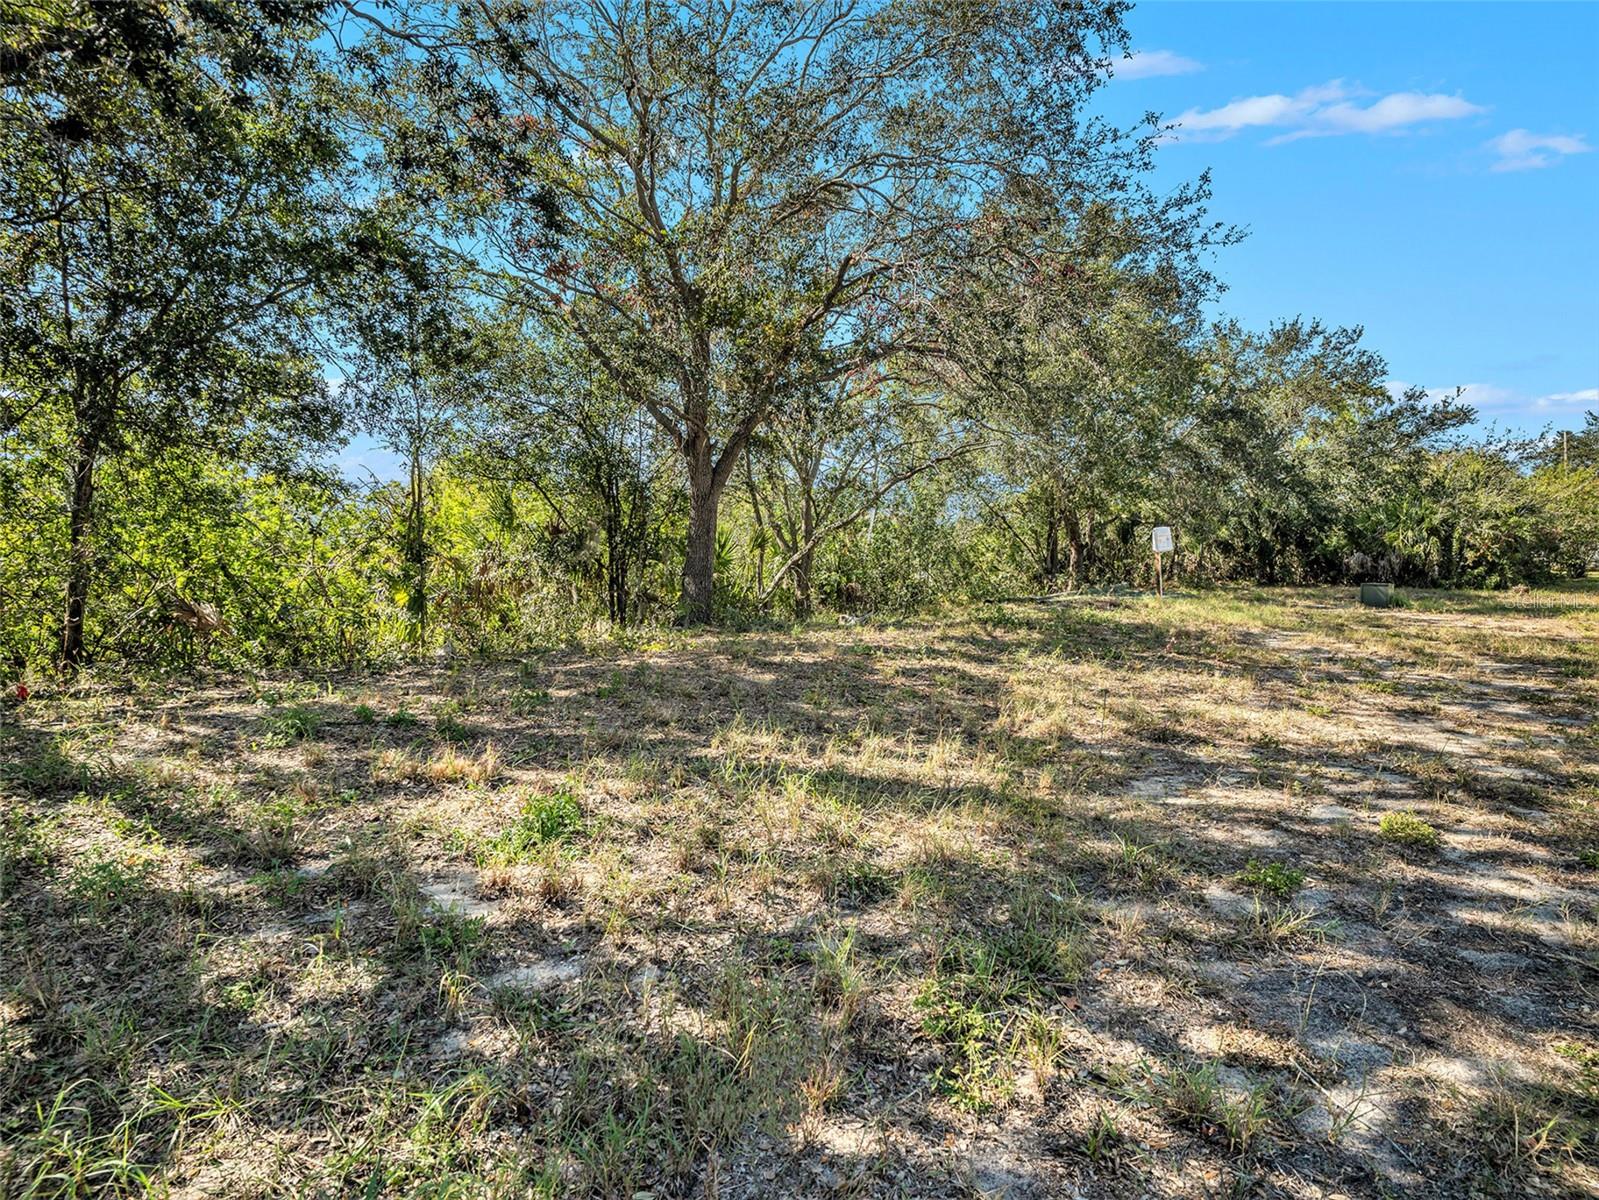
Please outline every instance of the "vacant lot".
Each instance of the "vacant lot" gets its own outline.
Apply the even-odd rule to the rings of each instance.
[[[358,675],[96,683],[34,698],[6,717],[0,869],[0,1195],[107,1195],[1101,1196],[1590,1194],[1599,1183],[1599,590],[1414,597],[1400,610],[1359,610],[1346,592],[1258,591],[997,607],[937,620],[707,635]]]

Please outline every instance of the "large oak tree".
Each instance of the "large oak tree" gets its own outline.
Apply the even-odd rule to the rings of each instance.
[[[348,2],[371,36],[358,53],[387,103],[376,110],[394,186],[440,202],[438,234],[515,298],[548,308],[679,451],[690,498],[682,609],[691,622],[711,617],[718,505],[752,434],[786,403],[891,356],[936,345],[930,302],[989,247],[972,225],[985,199],[1025,179],[1072,204],[1121,196],[1129,213],[1150,143],[1091,121],[1084,106],[1122,43],[1124,3],[1011,0],[734,0],[680,4],[633,0],[469,0],[411,5]]]

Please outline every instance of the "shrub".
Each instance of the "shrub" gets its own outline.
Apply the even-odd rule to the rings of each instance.
[[[1385,814],[1379,822],[1379,836],[1386,841],[1414,848],[1436,848],[1440,841],[1440,833],[1424,820],[1409,811],[1398,811]]]
[[[570,788],[564,786],[553,792],[533,797],[525,802],[516,821],[487,845],[486,856],[490,862],[505,864],[527,861],[538,850],[547,844],[569,840],[582,826],[582,811]]]
[[[1290,897],[1302,887],[1305,879],[1305,871],[1276,862],[1261,863],[1251,858],[1237,878],[1240,882],[1261,892],[1265,892],[1283,899]]]

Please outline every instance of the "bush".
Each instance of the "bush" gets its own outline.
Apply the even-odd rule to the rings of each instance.
[[[1259,891],[1268,893],[1286,900],[1302,887],[1305,879],[1305,871],[1276,862],[1262,863],[1251,859],[1237,877],[1240,882]]]
[[[536,851],[548,844],[568,840],[580,830],[582,823],[582,810],[570,789],[563,787],[553,792],[534,797],[525,802],[516,821],[487,845],[485,854],[489,861],[500,864],[519,863],[534,857]]]
[[[1379,835],[1383,840],[1405,846],[1417,848],[1436,848],[1441,841],[1439,831],[1409,810],[1386,813],[1379,822]]]

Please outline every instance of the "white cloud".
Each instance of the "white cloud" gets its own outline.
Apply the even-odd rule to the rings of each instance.
[[[1111,74],[1118,80],[1133,80],[1147,78],[1190,74],[1204,69],[1203,63],[1168,50],[1137,51],[1129,58],[1115,60],[1111,65]]]
[[[1515,171],[1551,167],[1566,156],[1588,152],[1593,149],[1582,136],[1554,135],[1537,135],[1525,129],[1514,129],[1491,140],[1485,145],[1500,156],[1491,169],[1497,172]]]
[[[1306,137],[1360,133],[1373,134],[1398,132],[1423,123],[1468,117],[1487,111],[1461,97],[1434,93],[1399,92],[1383,96],[1368,104],[1357,103],[1354,94],[1340,79],[1299,91],[1293,95],[1275,94],[1240,98],[1213,110],[1190,109],[1175,119],[1179,138],[1191,140],[1221,140],[1250,128],[1276,128],[1288,131],[1270,140],[1274,144]]]
[[[1471,383],[1460,386],[1459,402],[1475,408],[1480,414],[1514,419],[1519,414],[1526,418],[1534,411],[1569,408],[1584,408],[1599,404],[1599,387],[1549,394],[1535,398],[1515,389],[1487,383]],[[1435,402],[1455,398],[1457,389],[1453,387],[1425,388],[1427,398]],[[1390,379],[1384,382],[1385,388],[1396,400],[1413,386],[1402,381]]]
[[[1314,112],[1311,117],[1314,127],[1288,135],[1292,137],[1347,133],[1383,133],[1430,121],[1457,119],[1478,114],[1486,110],[1457,96],[1405,92],[1390,94],[1365,107],[1346,102],[1329,105]]]
[[[1456,400],[1458,391],[1458,402],[1482,410],[1504,409],[1525,402],[1521,395],[1511,389],[1487,383],[1470,383],[1457,386],[1424,388],[1428,400],[1435,402],[1447,399]],[[1413,386],[1409,383],[1390,379],[1382,385],[1396,400]]]
[[[1571,406],[1582,406],[1599,404],[1599,387],[1567,392],[1550,394],[1539,398],[1535,404],[1540,408]]]
[[[1460,389],[1459,402],[1470,406],[1480,411],[1493,411],[1517,406],[1520,398],[1513,389],[1485,383],[1468,383]],[[1456,389],[1450,388],[1429,389],[1429,396],[1435,398],[1452,397]]]

